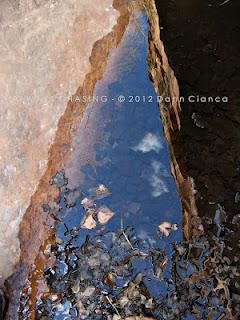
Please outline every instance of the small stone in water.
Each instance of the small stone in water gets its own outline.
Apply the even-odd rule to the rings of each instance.
[[[67,185],[68,181],[66,177],[65,179],[65,175],[63,171],[60,171],[55,174],[50,181],[51,186],[52,185],[55,185],[59,187],[63,187],[63,186]]]
[[[110,195],[110,193],[108,189],[105,185],[101,184],[97,187],[96,192],[96,194],[97,196],[103,198],[101,197],[105,197],[109,195]]]
[[[80,291],[80,286],[79,282],[76,282],[71,288],[73,293],[76,294]]]
[[[178,228],[177,224],[172,224],[171,228],[173,231],[177,231],[178,229]]]
[[[82,294],[83,297],[89,297],[93,295],[95,291],[95,287],[89,286],[91,287],[87,287],[86,289]]]
[[[56,265],[56,272],[58,276],[62,276],[66,275],[68,271],[68,267],[66,263],[63,261],[58,261]]]
[[[95,228],[97,224],[93,217],[94,212],[95,214],[95,209],[88,209],[85,216],[82,221],[81,223],[81,227],[84,228],[89,229],[93,229]]]
[[[81,202],[82,206],[86,209],[90,208],[90,207],[94,206],[94,201],[92,199],[88,198],[84,198]]]
[[[77,190],[73,190],[75,191],[71,191],[65,194],[64,198],[65,198],[66,205],[70,208],[75,206],[78,199],[82,198],[82,194],[81,191]]]
[[[73,317],[77,317],[78,315],[77,309],[76,308],[72,308],[71,310],[70,308],[70,315]]]
[[[164,222],[158,226],[160,232],[162,233],[167,237],[170,235],[171,223],[167,222]]]
[[[100,207],[98,211],[97,218],[98,216],[98,220],[100,224],[106,224],[115,214],[115,213],[111,211],[108,207]]]

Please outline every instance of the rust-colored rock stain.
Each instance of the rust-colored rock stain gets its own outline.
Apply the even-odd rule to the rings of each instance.
[[[164,45],[160,38],[159,18],[154,1],[150,1],[146,7],[148,12],[150,31],[149,37],[148,58],[149,72],[155,88],[158,95],[162,97],[171,97],[171,102],[167,102],[165,101],[160,104],[160,108],[164,129],[165,137],[168,142],[169,150],[171,157],[171,171],[176,181],[181,199],[183,211],[183,229],[186,240],[190,240],[194,236],[200,235],[203,231],[199,226],[201,224],[201,220],[197,214],[197,209],[194,196],[194,187],[193,180],[185,174],[181,165],[176,159],[174,145],[174,138],[176,134],[181,128],[180,116],[181,110],[179,99],[180,96],[178,82],[173,71],[170,66],[165,52]]]
[[[53,229],[54,223],[50,214],[45,213],[41,204],[54,202],[59,194],[58,188],[49,184],[51,177],[58,171],[64,168],[70,157],[71,153],[71,145],[73,137],[82,119],[84,111],[86,107],[86,102],[77,100],[76,97],[83,96],[92,96],[96,82],[101,78],[106,68],[108,55],[113,48],[117,46],[121,39],[129,20],[129,9],[126,1],[116,0],[113,5],[120,13],[118,20],[111,33],[95,43],[90,57],[91,71],[87,75],[82,85],[68,104],[65,112],[59,122],[54,142],[49,152],[48,167],[40,182],[37,190],[32,197],[30,206],[25,214],[20,226],[20,231],[19,235],[21,246],[21,256],[15,273],[7,281],[7,287],[10,301],[6,319],[18,319],[17,310],[19,303],[19,298],[20,290],[27,278],[33,264],[36,268],[37,272],[30,277],[32,292],[31,291],[32,305],[34,309],[34,302],[38,293],[39,288],[38,277],[43,272],[44,258],[42,251],[46,245],[43,239],[48,239],[47,243],[51,242],[51,237]],[[35,318],[33,313],[31,320]]]

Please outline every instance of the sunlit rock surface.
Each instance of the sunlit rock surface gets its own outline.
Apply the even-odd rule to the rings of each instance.
[[[88,0],[30,1],[23,1],[1,1],[0,8],[0,153],[0,283],[12,273],[14,265],[18,260],[19,252],[18,227],[22,217],[28,206],[41,177],[46,169],[49,147],[53,141],[59,119],[66,109],[68,97],[74,94],[83,81],[90,68],[89,58],[92,50],[93,44],[111,31],[118,17],[118,13],[112,6],[112,0],[92,1]]]

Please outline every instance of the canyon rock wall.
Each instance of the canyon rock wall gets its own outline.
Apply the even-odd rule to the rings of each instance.
[[[14,266],[18,259],[20,248],[18,236],[19,225],[42,176],[46,170],[49,150],[54,138],[58,123],[66,108],[69,97],[75,93],[91,68],[90,57],[94,43],[110,32],[117,21],[118,13],[112,6],[112,0],[104,0],[100,2],[86,0],[32,1],[11,1],[3,0],[0,5],[0,147],[0,283],[11,274]]]
[[[181,108],[179,100],[180,94],[178,81],[173,70],[170,65],[165,50],[163,42],[161,41],[159,19],[156,7],[154,0],[148,2],[146,8],[148,13],[150,30],[149,34],[148,53],[148,64],[150,77],[154,85],[156,92],[162,101],[159,105],[164,128],[165,137],[168,142],[169,150],[171,158],[171,172],[175,179],[181,198],[183,214],[183,225],[184,237],[188,240],[202,233],[202,228],[201,221],[198,216],[194,193],[194,183],[191,177],[186,175],[176,156],[175,144],[174,143],[176,135],[178,135],[181,129]]]
[[[172,172],[176,178],[183,205],[184,231],[185,239],[190,240],[199,235],[203,235],[215,251],[218,262],[213,259],[214,263],[208,271],[215,272],[226,281],[225,292],[230,293],[226,295],[229,319],[236,319],[239,314],[239,303],[240,299],[239,290],[240,281],[239,270],[239,237],[240,219],[239,215],[240,201],[239,167],[240,161],[238,149],[240,141],[239,85],[240,75],[238,71],[239,59],[239,13],[240,5],[238,1],[205,1],[199,0],[191,1],[187,0],[175,2],[156,0],[149,10],[150,21],[149,54],[149,63],[150,73],[156,90],[158,94],[171,100],[160,103],[160,109],[164,124],[165,135],[168,141],[172,162]],[[176,88],[176,77],[179,84]],[[160,85],[163,78],[164,84]],[[161,41],[159,29],[161,29]]]

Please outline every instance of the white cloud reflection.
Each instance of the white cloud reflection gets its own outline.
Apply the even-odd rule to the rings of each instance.
[[[152,188],[152,196],[154,197],[158,197],[165,193],[169,192],[168,188],[164,180],[164,177],[167,177],[168,175],[167,171],[162,163],[156,160],[153,160],[151,165],[153,173],[152,174],[149,178],[149,182]]]
[[[154,151],[158,154],[163,147],[159,137],[156,135],[151,133],[147,133],[144,138],[140,141],[141,142],[132,149],[135,151],[140,151],[144,153],[151,152],[149,151]]]

